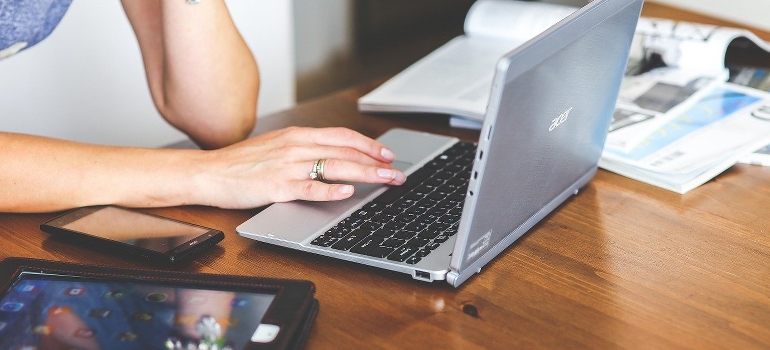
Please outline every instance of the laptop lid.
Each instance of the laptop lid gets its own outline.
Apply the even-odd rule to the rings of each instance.
[[[456,287],[472,275],[588,182],[595,174],[608,129],[643,0],[596,0],[580,9],[540,35],[504,56],[498,63],[489,104],[482,129],[457,239],[447,280]]]

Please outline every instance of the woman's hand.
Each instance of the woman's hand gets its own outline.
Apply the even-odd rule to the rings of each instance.
[[[403,173],[389,165],[394,159],[394,153],[378,142],[346,128],[311,128],[291,127],[266,133],[222,149],[202,152],[200,175],[195,179],[198,197],[192,200],[197,203],[226,208],[253,208],[273,203],[295,200],[321,201],[340,200],[353,196],[354,185],[336,182],[354,182],[402,185],[406,178]],[[310,179],[315,162],[325,158],[323,177],[329,183]]]

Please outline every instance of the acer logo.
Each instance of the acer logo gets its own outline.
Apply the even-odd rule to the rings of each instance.
[[[572,108],[573,107],[570,107],[564,112],[560,115],[552,120],[551,124],[548,130],[552,131],[557,127],[566,121]]]

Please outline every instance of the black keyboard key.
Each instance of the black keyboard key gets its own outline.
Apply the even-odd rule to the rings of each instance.
[[[377,246],[365,253],[365,255],[366,255],[379,258],[384,258],[392,253],[395,249],[396,248],[381,246]]]
[[[430,187],[437,187],[444,183],[445,181],[438,179],[434,178],[436,177],[432,177],[427,179],[423,182],[423,185]]]
[[[395,238],[389,238],[384,241],[381,245],[385,247],[396,248],[401,247],[406,241],[407,240]]]
[[[420,232],[426,229],[432,223],[430,222],[418,221],[414,221],[406,226],[405,229],[416,232]]]
[[[383,212],[378,214],[370,220],[371,222],[379,224],[386,224],[392,221],[395,216],[395,215],[389,213]]]
[[[422,248],[424,249],[420,249],[416,252],[415,252],[414,256],[419,257],[424,257],[430,254],[431,250],[430,249]]]
[[[422,247],[426,245],[429,241],[428,239],[417,237],[415,237],[411,239],[405,244],[410,245],[416,247]]]
[[[423,258],[415,255],[410,257],[405,261],[408,264],[412,264],[412,265],[417,263]]]
[[[367,232],[372,233],[379,229],[382,225],[377,223],[369,222],[371,221],[366,221],[359,226],[358,229]]]
[[[429,208],[430,207],[418,206],[414,206],[406,210],[406,212],[418,216],[424,214]]]
[[[450,200],[456,203],[460,203],[464,202],[465,196],[465,192],[464,188],[463,190],[458,189],[458,190],[448,197]]]
[[[450,198],[447,199],[445,199],[440,202],[436,204],[435,208],[444,212],[445,213],[458,204]]]
[[[365,209],[360,209],[351,214],[352,218],[353,217],[364,219],[368,219],[375,215],[378,212]]]
[[[402,213],[395,217],[393,221],[398,225],[404,225],[409,223],[413,221],[417,218],[417,215],[410,213]]]
[[[372,201],[381,204],[389,204],[394,202],[426,179],[433,173],[433,169],[423,167],[408,176],[405,183],[399,186],[393,186]]]
[[[344,229],[349,229],[357,227],[361,223],[365,221],[365,219],[359,217],[349,216],[339,223],[337,226]]]
[[[348,235],[341,239],[330,247],[340,250],[348,250],[351,248],[365,237],[368,236],[368,232],[358,231],[353,231]]]
[[[394,233],[393,238],[401,239],[403,240],[407,240],[413,237],[418,233],[414,231],[405,230],[401,229],[402,230],[396,230]]]
[[[421,227],[420,231],[426,227],[430,226],[432,223],[436,221],[437,217],[426,213],[416,218],[414,222],[412,223],[415,224],[422,226]]]
[[[373,234],[376,236],[382,237],[384,238],[388,238],[392,236],[396,233],[396,229],[385,226],[386,227],[382,227],[374,232]]]
[[[379,203],[374,202],[370,202],[368,203],[361,208],[365,210],[373,212],[378,212],[382,211],[385,207],[385,206]]]
[[[384,240],[382,237],[373,236],[369,236],[362,240],[351,249],[350,251],[354,253],[362,254],[366,254],[374,248],[379,246]]]
[[[445,171],[444,170],[437,172],[433,177],[433,178],[441,181],[445,181],[454,177],[456,173],[449,171]]]
[[[418,233],[416,237],[422,238],[428,240],[435,238],[440,232],[433,227],[431,227]]]
[[[414,206],[415,200],[403,197],[398,200],[390,205],[384,212],[391,213],[391,214],[395,213],[396,214],[400,212],[408,209]]]
[[[320,235],[311,242],[311,244],[324,247],[328,247],[330,246],[338,240],[338,238],[334,237],[329,237],[324,235]]]
[[[439,235],[433,239],[433,242],[440,243],[442,243],[449,239],[449,237],[448,236],[444,234],[441,234]]]
[[[324,235],[331,237],[341,238],[349,233],[349,230],[346,230],[339,227],[334,227],[326,231]]]
[[[456,224],[454,224],[444,231],[443,234],[448,236],[452,236],[458,233],[459,223]]]
[[[389,260],[403,262],[413,254],[418,248],[408,245],[404,245],[395,251],[386,258]]]

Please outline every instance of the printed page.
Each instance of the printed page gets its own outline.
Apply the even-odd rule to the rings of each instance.
[[[550,4],[515,1],[481,0],[474,4],[466,19],[466,28],[474,32],[455,38],[358,100],[359,110],[366,112],[426,112],[451,114],[482,121],[487,106],[497,62],[501,57],[554,23],[572,13],[575,9]],[[493,31],[507,35],[490,35]],[[545,14],[552,10],[558,14]]]
[[[663,63],[670,67],[684,67],[706,73],[724,69],[726,53],[730,43],[737,38],[744,38],[749,40],[760,49],[770,53],[770,45],[748,30],[743,29],[686,22],[675,22],[670,20],[653,18],[640,18],[635,34],[645,37],[643,45],[647,55],[656,54],[661,56]]]
[[[725,67],[728,47],[732,47],[732,57],[770,51],[770,46],[747,30],[734,28],[653,18],[640,18],[636,31],[635,40],[639,45],[637,56],[641,56],[641,63],[636,71],[624,77],[619,96],[617,106],[606,144],[608,148],[627,152],[636,146],[651,133],[684,112],[707,93],[728,79],[728,71]],[[750,48],[745,44],[729,45],[738,38],[753,43],[754,47]],[[633,61],[630,57],[629,67]]]
[[[770,93],[770,69],[757,67],[731,67],[730,77],[729,82]],[[741,163],[766,166],[770,166],[770,145],[768,145],[740,159]],[[763,110],[756,112],[770,120],[770,105]]]
[[[606,143],[606,147],[617,150],[628,151],[635,147],[651,133],[681,114],[718,86],[724,83],[728,77],[728,71],[724,69],[714,72],[705,72],[695,69],[684,69],[673,67],[662,67],[634,76],[628,76],[624,77]]]
[[[711,92],[688,110],[654,132],[635,148],[627,153],[605,148],[603,159],[628,165],[640,169],[671,175],[698,173],[708,170],[715,160],[730,158],[735,161],[770,142],[770,99],[770,94],[760,91],[728,83]]]
[[[535,2],[496,0],[482,0],[476,2],[471,8],[466,18],[464,29],[467,36],[476,37],[485,37],[522,43],[534,37],[577,10],[578,8],[561,5],[539,2]]]
[[[454,114],[481,121],[486,110],[496,63],[501,56],[515,47],[514,43],[485,39],[473,40],[463,35],[454,39],[422,59],[359,100],[360,111],[426,112]]]

